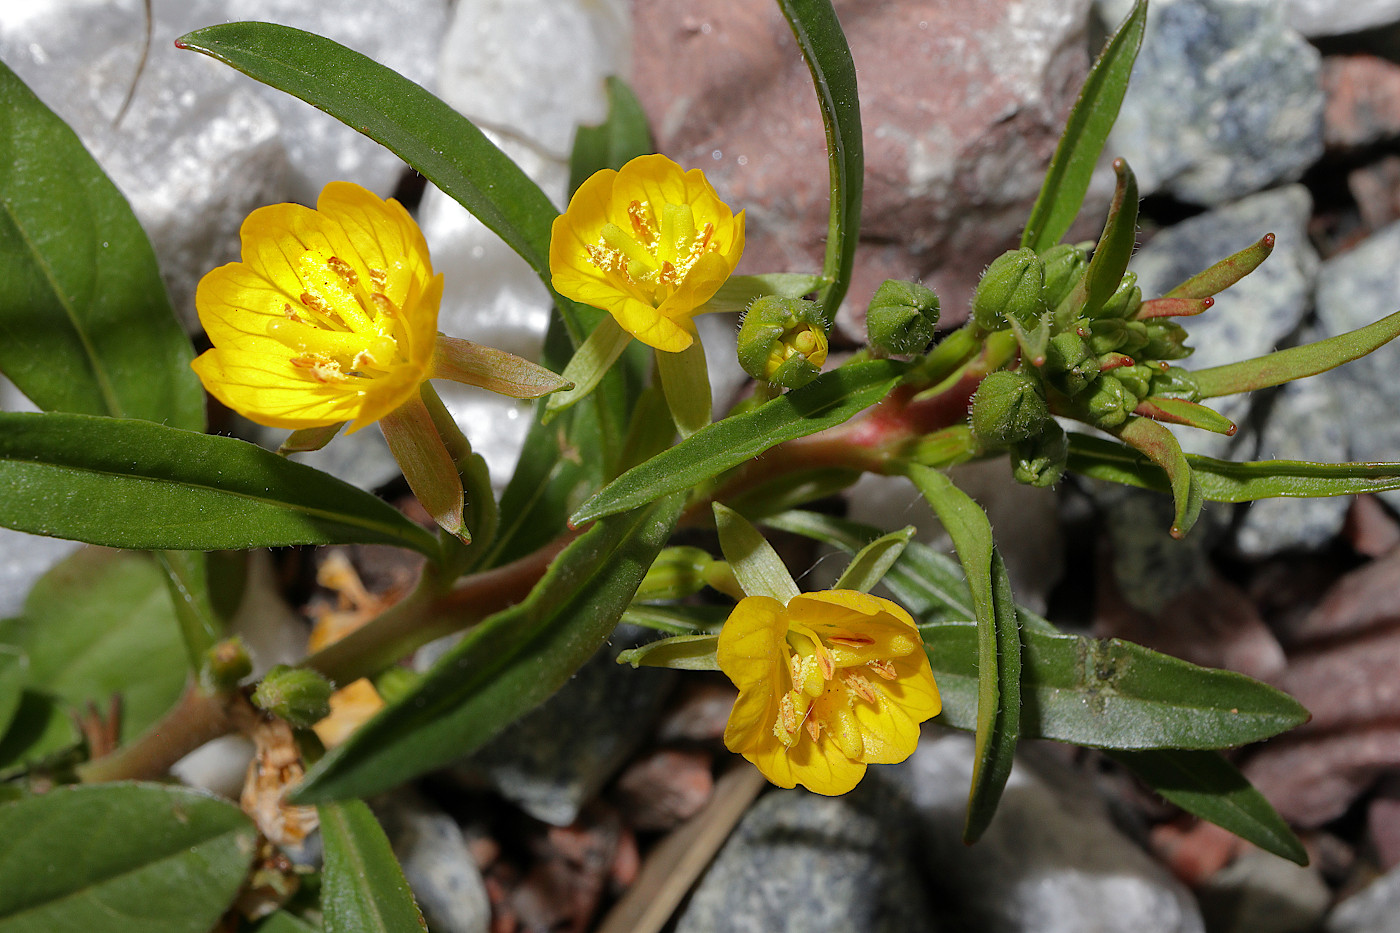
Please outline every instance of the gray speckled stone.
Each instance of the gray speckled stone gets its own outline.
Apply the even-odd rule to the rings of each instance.
[[[389,839],[420,909],[433,933],[488,933],[491,916],[490,903],[480,872],[459,827],[451,817],[435,809],[421,799],[405,791],[376,800],[375,812]]]
[[[786,930],[812,933],[918,933],[939,929],[929,914],[923,885],[915,873],[908,832],[909,820],[868,776],[866,782],[845,797],[823,797],[800,790],[773,791],[759,800],[741,822],[712,864],[677,923],[676,933],[772,933]]]
[[[1400,933],[1400,869],[1392,869],[1355,894],[1340,902],[1332,911],[1322,928],[1327,933]]]
[[[1284,0],[1285,18],[1290,27],[1311,38],[1338,35],[1400,23],[1400,0],[1298,0]]]
[[[1136,172],[1144,193],[1165,191],[1189,203],[1212,205],[1300,176],[1322,153],[1322,94],[1319,83],[1320,55],[1285,23],[1283,6],[1268,0],[1153,0],[1149,7],[1147,32],[1120,115],[1107,147],[1108,154],[1124,156]],[[1116,25],[1127,13],[1132,0],[1097,0],[1103,21]]]
[[[1170,495],[1139,489],[1099,483],[1095,487],[1095,497],[1105,512],[1105,523],[1111,550],[1111,567],[1121,595],[1130,604],[1147,613],[1156,613],[1179,594],[1208,585],[1212,577],[1209,549],[1220,538],[1226,514],[1224,507],[1207,503],[1197,524],[1184,539],[1174,539],[1169,532],[1173,519],[1174,506]]]
[[[1212,930],[1218,933],[1309,933],[1316,930],[1331,901],[1331,893],[1317,866],[1301,867],[1275,855],[1250,847],[1231,863],[1211,876],[1197,893]]]

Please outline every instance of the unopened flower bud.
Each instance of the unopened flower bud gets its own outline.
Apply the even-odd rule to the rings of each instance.
[[[1137,285],[1136,273],[1126,272],[1116,290],[1107,300],[1093,317],[1101,318],[1131,319],[1142,305],[1142,291]]]
[[[700,548],[689,546],[676,546],[663,549],[648,569],[634,597],[635,601],[655,601],[680,599],[696,593],[705,586],[705,573],[715,561],[709,553]]]
[[[1091,322],[1091,335],[1088,342],[1091,352],[1098,356],[1114,352],[1136,357],[1149,341],[1147,325],[1137,321],[1126,321],[1114,318],[1098,318]]]
[[[1044,266],[1044,283],[1042,289],[1042,296],[1047,307],[1053,310],[1066,298],[1082,278],[1087,269],[1087,260],[1086,251],[1080,247],[1070,244],[1059,244],[1045,251],[1042,255]]]
[[[1050,420],[1049,410],[1034,379],[1024,374],[1002,370],[989,374],[980,384],[971,401],[970,410],[970,423],[974,434],[982,440],[997,443],[1009,443],[1029,439],[1039,434]]]
[[[1047,347],[1046,362],[1043,370],[1048,381],[1065,394],[1073,396],[1088,386],[1099,373],[1099,365],[1096,357],[1092,355],[1086,342],[1074,332],[1063,332],[1051,338]]]
[[[1184,358],[1192,353],[1192,349],[1184,346],[1188,335],[1186,329],[1174,322],[1163,320],[1154,320],[1145,325],[1148,338],[1140,353],[1144,358],[1158,360],[1174,360]]]
[[[896,354],[911,354],[922,353],[932,340],[939,317],[939,300],[933,291],[920,284],[896,280],[885,280],[876,291],[867,310],[867,330],[870,344]]]
[[[1010,452],[1014,478],[1021,483],[1042,488],[1053,486],[1062,476],[1066,468],[1068,453],[1068,439],[1063,429],[1052,420],[1040,434],[1028,440],[1015,444]]]
[[[1122,424],[1136,407],[1139,401],[1116,377],[1102,374],[1095,383],[1085,403],[1088,422],[1096,427],[1105,428],[1112,428]]]
[[[285,720],[294,727],[308,728],[329,714],[329,699],[334,687],[325,677],[313,670],[277,665],[268,671],[252,695],[252,700],[255,705]]]
[[[1194,376],[1187,370],[1180,367],[1171,366],[1153,375],[1149,395],[1184,399],[1194,402],[1200,398],[1200,388]]]
[[[1113,375],[1124,387],[1128,392],[1140,399],[1150,394],[1150,390],[1153,368],[1143,364],[1115,368]]]
[[[753,377],[788,388],[797,388],[809,382],[818,375],[827,355],[826,324],[815,302],[765,295],[754,302],[745,315],[738,336],[738,359],[744,370]]]
[[[245,644],[240,637],[235,636],[216,643],[207,651],[200,679],[209,690],[216,692],[223,692],[231,690],[244,678],[252,672],[253,665]]]
[[[979,283],[972,302],[972,315],[977,325],[987,331],[1005,330],[1013,318],[1025,328],[1033,327],[1043,310],[1042,290],[1045,270],[1042,260],[1029,247],[1004,253],[992,262]]]

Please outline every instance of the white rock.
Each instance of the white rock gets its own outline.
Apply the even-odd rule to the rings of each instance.
[[[1283,0],[1284,16],[1289,26],[1310,38],[1333,36],[1400,23],[1400,0]]]

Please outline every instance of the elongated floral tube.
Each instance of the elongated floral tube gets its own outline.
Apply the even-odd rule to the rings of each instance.
[[[600,170],[577,189],[565,213],[553,222],[549,261],[553,286],[562,295],[609,312],[624,330],[653,348],[670,353],[687,349],[695,339],[692,317],[717,291],[738,264],[744,248],[744,213],[733,214],[698,169],[686,171],[664,155],[646,155],[631,160],[619,170]]]
[[[748,596],[736,605],[719,636],[717,656],[721,668],[740,690],[725,731],[726,747],[751,761],[773,784],[788,788],[800,784],[819,794],[840,795],[856,787],[869,764],[903,762],[915,749],[922,723],[942,710],[938,690],[914,620],[890,600],[851,590],[832,590],[795,595],[786,605],[768,596]]]

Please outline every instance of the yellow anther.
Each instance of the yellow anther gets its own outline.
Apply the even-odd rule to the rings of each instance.
[[[821,723],[815,716],[809,716],[805,723],[807,733],[813,742],[818,742],[821,730]]]
[[[627,211],[634,237],[648,250],[654,250],[657,243],[657,234],[656,225],[651,213],[649,202],[634,200],[629,203]]]
[[[877,675],[883,679],[892,681],[897,678],[897,673],[892,662],[888,660],[871,660],[866,662],[867,666],[873,670]]]
[[[848,669],[842,672],[842,679],[847,688],[862,699],[873,703],[878,701],[879,696],[870,681],[863,676]]]
[[[352,288],[357,287],[359,280],[358,275],[350,264],[336,256],[332,256],[327,261],[327,265],[334,271]]]
[[[386,270],[371,267],[368,271],[371,282],[377,290],[382,291],[386,286],[388,279],[388,274]]]
[[[296,369],[303,371],[315,381],[323,384],[344,382],[347,378],[336,361],[328,359],[316,354],[305,354],[291,358],[290,363]]]

